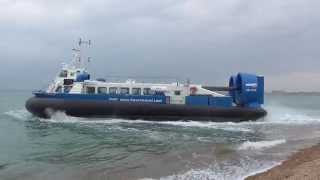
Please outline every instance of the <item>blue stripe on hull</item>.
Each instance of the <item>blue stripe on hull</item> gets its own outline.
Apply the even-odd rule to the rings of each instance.
[[[169,97],[158,95],[143,96],[125,95],[120,95],[100,94],[76,94],[58,93],[54,93],[34,92],[35,96],[41,98],[55,98],[59,99],[84,100],[96,100],[111,101],[132,102],[154,103],[159,104],[165,104],[169,101],[168,100]]]

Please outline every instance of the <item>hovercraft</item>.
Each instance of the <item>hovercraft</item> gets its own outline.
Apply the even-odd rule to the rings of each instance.
[[[108,117],[113,118],[140,119],[158,121],[183,120],[226,122],[224,121],[237,122],[251,120],[255,120],[268,114],[262,107],[264,100],[264,77],[246,73],[240,73],[230,78],[228,87],[220,87],[204,86],[197,84],[193,84],[189,82],[184,84],[178,82],[170,83],[149,83],[137,82],[133,80],[128,80],[124,82],[109,82],[103,79],[92,80],[90,74],[84,67],[81,55],[81,44],[90,44],[90,41],[85,41],[79,40],[79,49],[74,49],[75,55],[71,63],[63,65],[62,69],[53,82],[46,91],[37,91],[33,92],[34,96],[27,100],[26,105],[26,109],[34,115],[43,118],[49,118],[55,111],[61,111],[71,116],[82,117]]]

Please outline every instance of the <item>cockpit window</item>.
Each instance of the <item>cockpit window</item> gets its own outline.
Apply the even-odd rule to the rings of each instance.
[[[62,86],[58,86],[55,91],[57,93],[61,93],[62,91]]]
[[[72,86],[64,86],[64,93],[69,93],[72,88]]]
[[[66,70],[64,70],[60,72],[59,77],[67,77],[68,73],[68,71]]]

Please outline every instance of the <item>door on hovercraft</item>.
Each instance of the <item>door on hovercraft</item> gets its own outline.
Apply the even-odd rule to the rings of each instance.
[[[170,104],[185,104],[185,96],[183,95],[181,90],[175,90],[170,98]]]

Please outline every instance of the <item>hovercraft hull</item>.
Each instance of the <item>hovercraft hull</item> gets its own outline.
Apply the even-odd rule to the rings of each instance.
[[[140,119],[156,121],[188,120],[198,121],[231,122],[238,122],[252,120],[256,120],[266,115],[267,113],[264,109],[260,108],[238,107],[230,107],[226,108],[220,107],[194,106],[171,104],[159,104],[131,102],[90,100],[72,99],[46,98],[37,97],[36,96],[29,99],[26,103],[27,110],[36,116],[44,118],[50,118],[52,112],[61,111],[71,116],[80,117],[113,117],[131,119]]]

